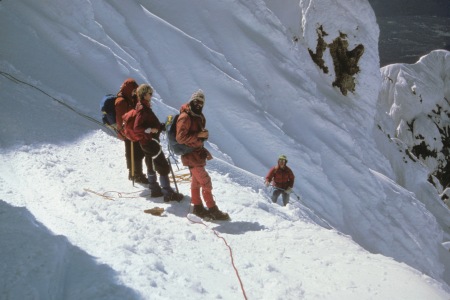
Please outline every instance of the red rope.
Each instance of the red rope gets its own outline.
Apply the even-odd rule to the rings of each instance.
[[[195,224],[200,224],[211,230],[218,238],[222,239],[226,246],[228,247],[230,255],[231,263],[236,275],[239,282],[244,299],[248,299],[245,292],[244,286],[238,271],[237,267],[235,266],[233,254],[232,249],[229,245],[225,238],[219,235],[219,233],[215,230],[211,228],[202,221],[197,221],[190,219],[186,214],[186,218],[191,222]]]
[[[219,238],[223,240],[224,244],[228,247],[230,255],[231,263],[236,275],[240,285],[241,290],[243,294],[244,299],[246,300],[248,299],[245,292],[244,286],[238,271],[237,267],[235,266],[233,253],[231,248],[225,238],[219,235],[219,233],[215,230],[211,228],[202,221],[197,221],[190,219],[187,214],[186,217],[191,223],[198,224],[200,224],[208,228]],[[114,198],[113,196],[109,196],[108,194],[113,193],[117,193],[119,198],[137,198],[133,196],[124,196],[121,194],[133,194],[137,192],[125,193],[124,193],[113,191],[108,191],[101,194],[86,188],[84,190],[95,194],[105,198],[109,200],[113,200]]]

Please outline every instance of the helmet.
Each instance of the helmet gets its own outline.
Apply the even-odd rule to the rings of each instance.
[[[283,154],[279,156],[278,159],[279,160],[285,160],[287,164],[287,161],[288,163],[287,157]]]

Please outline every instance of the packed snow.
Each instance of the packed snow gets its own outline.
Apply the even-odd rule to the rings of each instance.
[[[380,71],[378,51],[378,24],[367,0],[334,0],[268,1],[156,1],[152,0],[46,1],[0,1],[0,93],[2,101],[0,139],[0,299],[450,299],[450,211],[438,195],[443,192],[427,181],[430,167],[405,154],[406,143],[396,131],[409,110],[417,116],[444,99],[450,99],[449,51],[437,51],[422,59],[416,72],[408,72],[418,80],[406,81],[399,74],[391,87],[384,76],[397,70],[389,65]],[[178,110],[199,87],[206,94],[205,113],[210,137],[206,145],[215,158],[206,165],[213,181],[213,193],[220,209],[231,214],[231,222],[204,222],[190,214],[189,172],[173,156],[171,160],[179,189],[186,197],[181,203],[164,203],[162,198],[150,198],[147,187],[128,182],[123,143],[100,123],[99,103],[104,94],[117,92],[121,83],[129,77],[154,86],[153,107],[161,121]],[[345,96],[332,84],[336,76],[330,51],[324,52],[323,61],[330,71],[326,74],[311,58],[308,50],[316,51],[319,24],[327,34],[324,39],[328,45],[343,32],[350,49],[365,45],[355,77],[356,88]],[[297,178],[289,206],[271,203],[263,177],[283,153]],[[431,96],[427,108],[408,108],[405,87],[412,82],[419,89],[426,85]],[[155,206],[166,210],[158,217],[143,212]]]

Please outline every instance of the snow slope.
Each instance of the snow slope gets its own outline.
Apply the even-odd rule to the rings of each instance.
[[[382,81],[377,50],[378,32],[375,17],[367,1],[291,1],[284,6],[260,1],[223,1],[215,4],[205,1],[128,1],[126,6],[120,1],[48,1],[44,3],[26,0],[0,3],[0,90],[3,107],[1,111],[0,195],[2,211],[2,265],[0,272],[5,280],[0,289],[0,294],[7,299],[85,298],[178,299],[238,298],[245,292],[249,299],[344,299],[446,299],[450,293],[445,272],[449,254],[442,246],[449,213],[420,167],[406,168],[387,137],[376,126],[387,117],[379,115],[378,96]],[[220,208],[231,213],[232,223],[200,225],[188,220],[189,196],[180,204],[165,204],[159,199],[149,199],[144,187],[133,187],[126,179],[123,145],[87,117],[97,118],[99,101],[103,94],[116,91],[127,76],[152,84],[156,91],[154,109],[161,120],[178,109],[196,89],[202,88],[206,95],[205,115],[211,136],[208,145],[216,159],[207,166],[213,178],[214,193]],[[311,59],[307,49],[316,49],[318,24],[324,25],[327,44],[344,31],[350,48],[363,43],[365,51],[360,60],[355,92],[345,96],[332,86],[335,76],[331,57],[328,51],[323,58],[330,71],[326,75]],[[295,189],[302,202],[293,195],[287,208],[269,203],[262,179],[281,153],[286,154],[296,177]],[[293,41],[291,30],[281,16],[292,7],[300,13],[301,39]],[[154,206],[167,208],[161,219],[145,214],[143,210]],[[227,247],[212,229],[229,243],[239,275],[234,272]],[[398,180],[408,169],[415,172],[407,186]],[[183,182],[178,185],[184,194],[189,195],[189,183]],[[437,217],[429,206],[441,207]]]

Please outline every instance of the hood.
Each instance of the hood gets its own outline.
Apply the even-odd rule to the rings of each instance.
[[[132,98],[132,94],[133,92],[138,86],[137,82],[132,78],[127,78],[122,84],[120,88],[119,94],[126,98]]]

